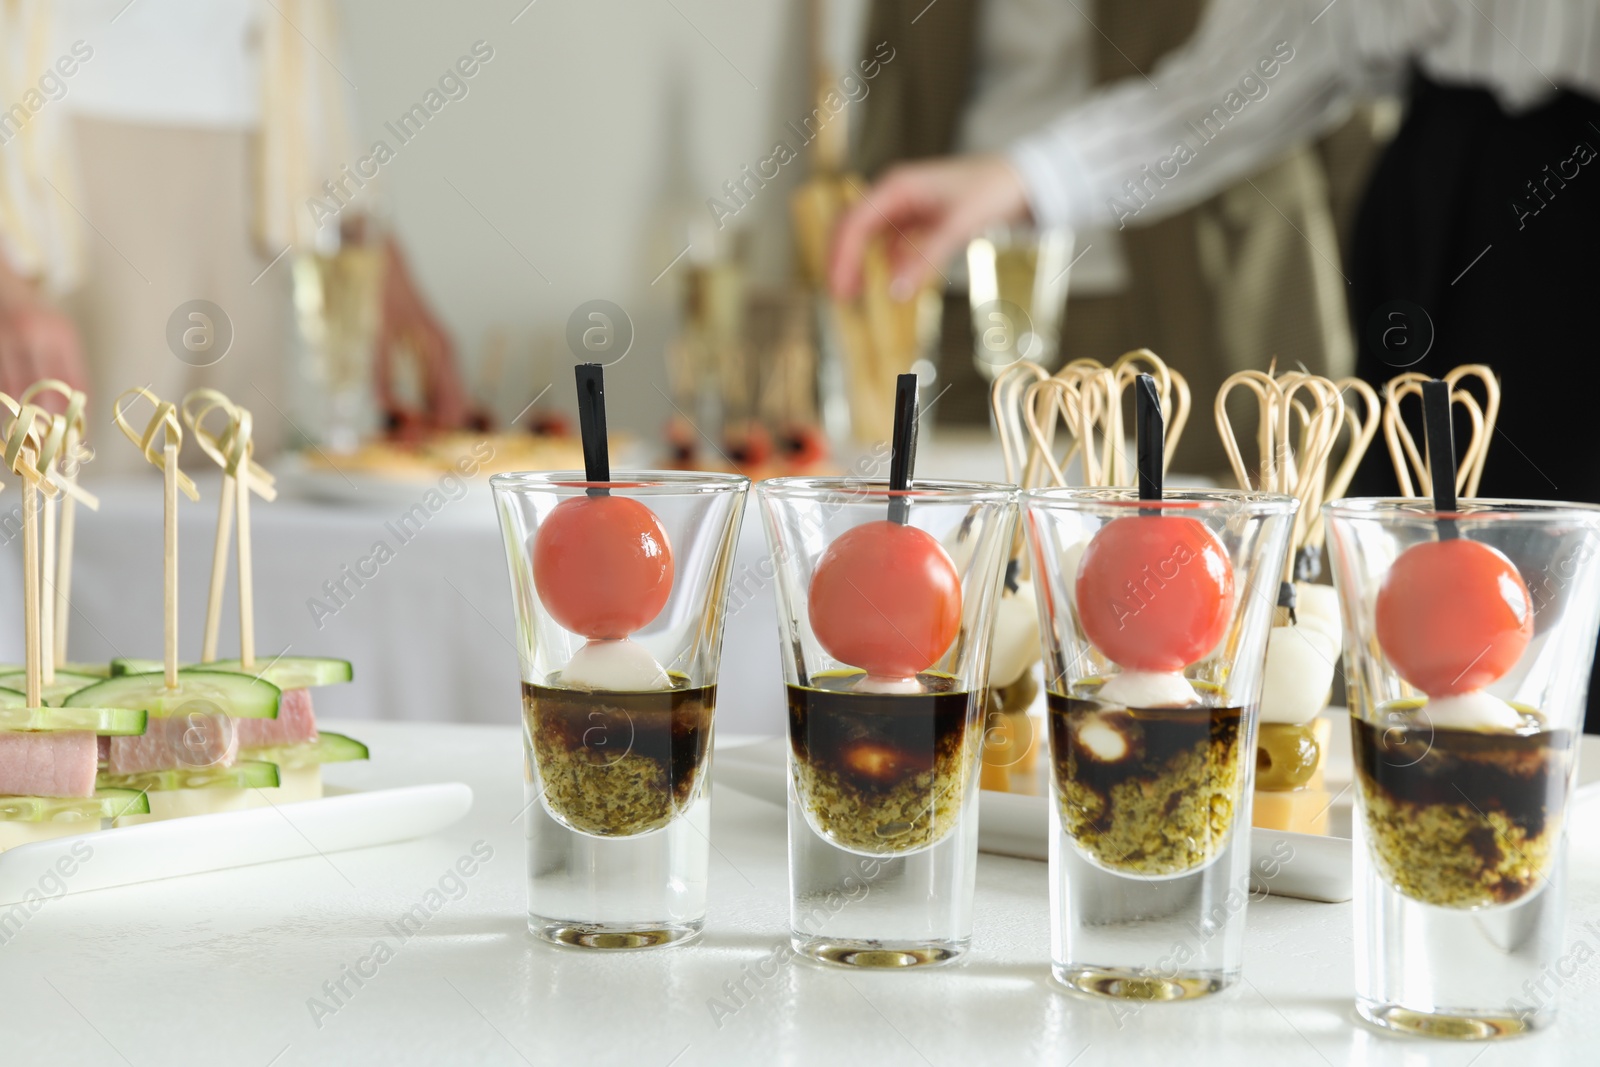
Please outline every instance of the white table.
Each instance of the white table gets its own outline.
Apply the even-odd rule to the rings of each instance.
[[[1402,1040],[1372,1033],[1352,1021],[1351,907],[1272,899],[1250,907],[1245,983],[1206,1001],[1123,1012],[1057,991],[1048,984],[1046,869],[1042,863],[985,856],[980,862],[974,949],[955,967],[921,973],[849,974],[803,962],[787,962],[718,1028],[708,1004],[783,944],[786,918],[785,821],[780,808],[717,788],[714,801],[710,917],[701,942],[668,950],[600,955],[536,944],[526,935],[520,740],[506,727],[362,723],[341,726],[372,743],[372,763],[337,768],[338,781],[368,787],[456,779],[470,783],[478,797],[468,820],[429,840],[58,899],[44,905],[0,945],[0,1064],[163,1067],[488,1064],[622,1064],[639,1067],[698,1064],[895,1065],[1270,1065],[1376,1064],[1496,1067],[1592,1063],[1600,1040],[1600,956],[1586,962],[1566,987],[1563,1019],[1548,1033],[1489,1047]],[[1600,887],[1600,810],[1591,805],[1574,824],[1569,940],[1599,945]],[[479,840],[493,850],[456,900],[441,903],[419,932],[402,944],[387,925],[418,904]],[[363,960],[382,942],[393,954],[318,1027],[307,1002]]]

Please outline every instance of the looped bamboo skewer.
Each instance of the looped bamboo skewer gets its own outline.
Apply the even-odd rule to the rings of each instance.
[[[1066,469],[1074,455],[1082,455],[1085,485],[1104,486],[1131,484],[1132,475],[1126,452],[1121,396],[1140,373],[1149,372],[1156,378],[1163,412],[1169,425],[1164,463],[1170,463],[1189,415],[1192,398],[1186,379],[1147,348],[1124,353],[1109,368],[1092,359],[1073,360],[1049,378],[1036,381],[1024,393],[1022,411],[1036,454],[1057,485],[1067,484]],[[1073,441],[1058,463],[1054,454],[1055,427],[1057,420],[1064,423]]]
[[[113,421],[129,440],[137,445],[147,460],[161,469],[163,474],[163,566],[164,678],[167,689],[178,689],[177,647],[178,635],[177,619],[178,587],[177,554],[177,497],[180,490],[192,500],[199,501],[199,494],[191,479],[178,469],[178,461],[183,432],[175,404],[163,401],[147,388],[135,387],[120,394],[113,406]],[[137,431],[127,422],[123,408],[127,401],[141,398],[150,401],[155,410],[143,433]],[[159,454],[154,450],[158,436],[162,446]]]
[[[6,467],[21,478],[24,580],[23,584],[25,701],[29,708],[41,707],[44,678],[40,605],[38,490],[45,477],[38,460],[44,438],[49,436],[49,414],[34,404],[21,404],[0,392],[0,402],[11,416],[10,424],[6,427],[4,456]],[[47,429],[42,435],[36,426],[42,419]]]
[[[42,514],[43,529],[40,561],[43,584],[50,586],[40,599],[43,683],[53,684],[56,665],[66,660],[76,507],[79,502],[97,511],[99,502],[76,482],[77,468],[94,454],[81,445],[85,430],[86,394],[57,379],[42,379],[21,393],[20,404],[30,404],[40,393],[55,393],[66,400],[64,413],[50,416],[50,431],[41,448],[40,463],[54,492],[45,489]]]
[[[1224,381],[1214,403],[1214,418],[1231,466],[1241,488],[1286,494],[1301,501],[1292,530],[1282,581],[1289,589],[1305,552],[1320,547],[1320,506],[1332,491],[1342,493],[1377,429],[1375,394],[1368,386],[1355,389],[1367,405],[1365,417],[1358,417],[1346,405],[1342,394],[1350,385],[1300,371],[1275,373],[1251,370],[1236,373]],[[1254,395],[1260,415],[1257,433],[1258,465],[1254,478],[1246,463],[1226,407],[1229,395],[1241,387]],[[1330,482],[1327,468],[1342,431],[1351,434],[1347,451]],[[1282,608],[1293,604],[1286,594],[1280,594]]]
[[[276,496],[272,475],[253,461],[252,414],[216,390],[202,388],[191,391],[182,401],[181,413],[202,451],[222,468],[223,474],[201,658],[201,663],[215,662],[231,525],[236,513],[239,528],[238,557],[241,667],[247,671],[255,667],[253,616],[253,572],[249,520],[249,497],[252,492],[271,502]],[[213,412],[219,412],[226,421],[220,433],[213,434],[204,423]]]
[[[1000,370],[991,386],[991,408],[1001,449],[1007,481],[1022,487],[1027,486],[1030,471],[1038,462],[1022,418],[1024,396],[1030,384],[1047,379],[1049,373],[1031,361],[1020,361]]]
[[[148,462],[165,472],[169,469],[175,472],[178,489],[193,502],[201,499],[191,478],[179,470],[175,462],[168,465],[163,454],[165,449],[182,447],[183,431],[176,405],[160,399],[146,387],[134,387],[123,392],[113,404],[113,421],[122,433],[140,449],[141,453]],[[132,399],[144,399],[151,402],[154,411],[143,432],[134,429],[127,419],[123,405]],[[156,445],[159,437],[162,446]]]
[[[1458,462],[1455,484],[1457,495],[1471,497],[1477,494],[1499,413],[1501,397],[1500,384],[1489,367],[1479,364],[1458,366],[1442,377],[1451,387],[1451,405],[1459,404],[1467,411],[1473,429],[1465,446],[1458,448]],[[1416,372],[1405,372],[1384,385],[1383,431],[1401,494],[1408,497],[1432,495],[1432,481],[1425,454],[1419,448],[1403,416],[1401,404],[1409,396],[1421,396],[1422,383],[1430,380],[1429,376]],[[1478,377],[1485,390],[1485,400],[1481,405],[1473,394],[1459,385],[1463,378]]]
[[[1357,378],[1345,378],[1334,382],[1342,394],[1353,393],[1363,401],[1363,413],[1357,414],[1354,403],[1345,402],[1345,431],[1348,435],[1348,445],[1342,460],[1324,487],[1322,502],[1336,500],[1344,496],[1356,471],[1374,439],[1379,428],[1383,408],[1377,392],[1366,382]],[[1306,533],[1304,548],[1312,550],[1321,550],[1326,531],[1323,514],[1318,506]]]

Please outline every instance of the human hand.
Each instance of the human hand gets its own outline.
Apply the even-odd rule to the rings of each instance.
[[[893,276],[892,293],[905,298],[922,286],[965,246],[970,239],[992,226],[1024,221],[1032,217],[1021,178],[1002,156],[963,156],[905,164],[893,168],[845,216],[835,231],[829,269],[829,286],[836,298],[850,299],[861,290],[863,258],[868,242],[880,234],[886,238]]]
[[[80,340],[75,327],[66,316],[46,303],[25,285],[0,296],[0,390],[15,398],[38,380],[49,378],[62,380],[74,389],[86,389],[87,378]]]
[[[392,237],[385,243],[385,266],[379,330],[376,345],[376,371],[380,405],[399,422],[419,421],[428,429],[455,429],[467,423],[470,404],[457,367],[453,342],[424,299],[414,281],[397,242]],[[425,411],[418,413],[406,412],[393,391],[395,376],[393,364],[401,349],[408,349],[417,361]]]

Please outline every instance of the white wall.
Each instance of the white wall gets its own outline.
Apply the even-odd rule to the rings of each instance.
[[[682,262],[655,285],[650,283],[690,241],[689,227],[711,221],[704,202],[743,167],[766,156],[782,123],[808,113],[801,0],[535,0],[478,0],[445,4],[426,0],[342,0],[350,75],[365,141],[388,135],[382,126],[420,99],[450,64],[480,38],[494,48],[494,57],[470,83],[468,96],[448,104],[384,171],[389,210],[423,281],[470,360],[479,358],[489,331],[505,331],[515,363],[498,406],[509,415],[554,379],[550,400],[571,398],[570,357],[563,338],[567,316],[582,301],[603,297],[627,309],[637,329],[633,351],[608,377],[616,427],[654,434],[667,412],[660,352],[676,321]],[[752,225],[756,266],[768,278],[782,273],[791,259],[786,223],[788,190],[804,175],[804,156],[739,214]],[[840,52],[851,52],[863,0],[834,0],[833,37]],[[711,243],[702,231],[695,254]]]

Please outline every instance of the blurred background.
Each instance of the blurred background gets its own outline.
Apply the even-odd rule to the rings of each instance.
[[[1358,241],[1360,207],[1411,102],[1468,87],[1509,124],[1532,115],[1569,158],[1523,143],[1502,171],[1583,165],[1566,131],[1591,109],[1597,49],[1560,49],[1561,27],[1590,42],[1600,30],[1542,2],[1537,26],[1504,4],[1441,6],[1427,18],[1223,0],[923,0],[471,0],[0,0],[0,387],[15,395],[43,376],[89,390],[87,483],[105,503],[78,531],[72,657],[151,656],[160,603],[156,473],[109,422],[114,398],[133,385],[175,402],[196,386],[219,388],[253,413],[256,455],[280,476],[280,500],[258,508],[258,643],[356,660],[358,680],[330,715],[511,721],[518,709],[509,606],[486,473],[578,467],[572,364],[603,362],[618,465],[882,476],[894,374],[915,370],[923,384],[923,476],[1005,477],[987,400],[994,375],[1025,358],[1048,368],[1148,347],[1186,375],[1198,414],[1172,463],[1178,479],[1227,484],[1230,468],[1208,412],[1218,386],[1235,370],[1292,366],[1335,379],[1444,368],[1479,357],[1468,342],[1429,356],[1451,310],[1526,274],[1513,252],[1477,264],[1475,236],[1430,259],[1431,282],[1374,288],[1355,267],[1385,254]],[[769,588],[737,594],[725,663],[724,728],[774,733],[782,720]],[[203,611],[210,502],[185,509],[184,613]],[[1486,490],[1548,480],[1558,461],[1530,445],[1490,464]],[[1592,233],[1592,197],[1575,193],[1553,207],[1582,213],[1541,229],[1543,242]],[[207,492],[216,468],[189,441],[182,460]],[[954,160],[895,185],[897,164]],[[754,516],[745,524],[744,563],[763,552]],[[20,653],[20,621],[3,618],[0,640]],[[1520,254],[1546,264],[1561,255],[1526,241]],[[1533,439],[1508,401],[1507,434]],[[1476,19],[1512,29],[1501,49]],[[1186,154],[1138,155],[1182,137]],[[6,550],[21,552],[13,524],[0,517]],[[1403,234],[1370,212],[1366,232]],[[1589,499],[1588,483],[1549,493]]]

